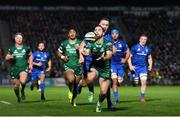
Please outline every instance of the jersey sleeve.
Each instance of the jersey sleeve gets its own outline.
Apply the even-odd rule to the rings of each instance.
[[[134,45],[131,49],[131,51],[130,51],[133,56],[135,52],[135,47]]]
[[[91,50],[92,46],[92,43],[87,43],[85,47],[87,49]]]
[[[7,54],[13,54],[13,52],[12,48],[9,48],[7,52]]]
[[[106,51],[112,51],[113,49],[113,44],[110,42],[109,41],[106,45]]]
[[[150,49],[152,48],[148,48],[148,56],[151,55],[152,50]]]
[[[64,53],[64,43],[61,43],[58,49],[58,50],[60,53]]]
[[[48,51],[47,54],[47,61],[52,60],[52,57]]]

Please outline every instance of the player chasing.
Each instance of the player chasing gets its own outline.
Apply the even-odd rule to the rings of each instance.
[[[100,112],[102,111],[101,107],[102,103],[106,97],[107,95],[108,89],[110,85],[110,60],[112,56],[112,43],[109,42],[103,38],[103,36],[104,30],[102,26],[99,25],[95,27],[94,33],[99,37],[97,41],[90,43],[89,42],[86,46],[86,50],[83,53],[83,55],[88,56],[91,52],[92,56],[92,64],[90,70],[90,72],[87,78],[88,83],[93,83],[95,79],[96,79],[99,77],[100,90],[99,99],[97,103],[96,110],[96,112]]]
[[[120,33],[119,30],[115,29],[112,29],[111,32],[112,40],[113,46],[114,44],[115,49],[113,49],[113,55],[111,59],[111,72],[112,84],[112,88],[114,95],[114,100],[116,103],[120,101],[119,99],[118,88],[117,90],[118,86],[118,82],[120,85],[123,81],[124,73],[124,65],[127,61],[130,55],[129,49],[126,43],[126,42],[119,38]]]
[[[32,52],[31,52],[29,47],[28,47],[24,44],[23,43],[23,37],[22,33],[16,33],[15,36],[15,43],[12,47],[8,49],[8,52],[5,58],[5,60],[9,61],[11,64],[11,70],[10,74],[11,76],[14,89],[15,94],[18,102],[21,102],[21,99],[24,100],[25,100],[26,96],[25,95],[25,91],[26,81],[28,73],[28,66],[30,71],[32,70],[32,65],[31,56]],[[21,83],[21,97],[20,99],[19,91],[19,87]],[[28,63],[29,61],[29,65]]]
[[[64,73],[64,77],[66,81],[66,83],[69,89],[68,96],[69,100],[72,105],[72,106],[76,106],[75,97],[76,99],[77,93],[77,84],[79,83],[81,76],[81,67],[79,63],[79,46],[81,42],[80,40],[76,38],[76,30],[74,28],[70,28],[68,32],[68,39],[62,42],[58,49],[57,55],[58,53],[58,55],[64,63],[64,67],[65,71]]]
[[[142,34],[139,39],[139,44],[134,45],[131,49],[131,54],[129,59],[128,60],[129,69],[135,73],[134,81],[137,83],[138,83],[140,78],[141,87],[141,91],[140,100],[141,102],[145,102],[145,94],[146,88],[147,76],[147,72],[148,70],[151,71],[153,62],[151,54],[151,50],[146,44],[146,43],[148,39],[148,37],[146,35]]]
[[[91,54],[85,57],[85,61],[83,58],[81,55],[81,54],[80,52],[80,61],[81,65],[83,63],[85,67],[83,67],[87,70],[85,70],[86,72],[84,74],[85,78],[91,75],[90,71],[89,73],[91,63],[93,62],[92,60],[92,56]],[[99,23],[99,24],[103,29],[104,30],[103,35],[104,38],[109,41],[110,39],[111,41],[111,36],[107,31],[109,27],[109,19],[105,18],[102,18]],[[88,102],[91,103],[93,102],[94,90],[94,84],[92,83],[87,83],[87,84],[89,91],[88,98]],[[110,86],[107,93],[107,103],[108,103],[107,105],[108,109],[112,109],[113,110],[117,108],[112,104],[111,99]],[[83,49],[86,45],[89,42],[85,40],[85,42],[84,40],[81,44],[82,51]],[[77,88],[78,93],[80,93],[81,92],[82,84],[79,84]],[[82,60],[81,58],[82,57]]]
[[[44,97],[45,87],[45,74],[46,72],[50,72],[51,68],[51,63],[52,65],[51,59],[49,53],[45,51],[45,43],[43,42],[39,42],[38,45],[38,50],[34,52],[33,51],[32,57],[31,57],[33,61],[32,64],[33,62],[33,67],[31,75],[31,87],[30,85],[31,90],[33,90],[35,85],[38,85],[38,80],[40,81],[41,97],[41,101],[45,101],[45,95]]]

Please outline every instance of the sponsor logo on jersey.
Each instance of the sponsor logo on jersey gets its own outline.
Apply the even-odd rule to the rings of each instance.
[[[104,52],[104,48],[102,48],[101,47],[100,52]]]
[[[118,45],[121,49],[122,46],[123,45],[119,43]]]
[[[71,48],[69,44],[67,44],[66,48]]]
[[[17,54],[19,52],[16,50],[15,49],[14,54]]]
[[[24,54],[26,52],[24,48],[22,51]]]

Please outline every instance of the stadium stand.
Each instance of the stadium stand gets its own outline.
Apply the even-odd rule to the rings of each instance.
[[[55,53],[57,49],[60,42],[67,38],[67,30],[70,25],[76,25],[78,33],[78,37],[82,37],[87,32],[93,30],[93,26],[97,25],[99,19],[103,18],[105,16],[111,19],[111,27],[116,27],[121,29],[124,34],[128,34],[129,38],[126,39],[129,46],[131,47],[133,44],[138,42],[138,38],[141,33],[146,33],[149,37],[149,45],[152,49],[152,55],[154,60],[154,64],[153,69],[157,71],[161,77],[161,78],[171,80],[175,82],[179,80],[180,72],[180,54],[178,48],[180,46],[179,42],[180,32],[179,15],[170,15],[168,10],[164,10],[150,11],[141,9],[141,10],[137,12],[132,10],[127,11],[129,12],[120,10],[121,11],[115,10],[116,11],[111,10],[107,11],[105,10],[101,10],[98,12],[95,10],[81,10],[77,11],[69,10],[47,10],[43,11],[43,10],[32,11],[16,10],[15,11],[9,10],[1,11],[0,16],[1,20],[8,22],[11,35],[13,39],[13,34],[17,32],[22,32],[24,35],[27,43],[34,51],[37,43],[41,40],[45,41],[47,45],[47,50],[52,54],[53,68],[51,77],[62,77],[63,73],[63,65],[61,61],[57,58]]]

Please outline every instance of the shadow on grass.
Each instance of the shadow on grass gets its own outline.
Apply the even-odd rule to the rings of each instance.
[[[146,102],[157,101],[163,100],[160,98],[153,98],[155,99],[151,98],[153,99],[146,99]]]
[[[123,100],[117,103],[125,103],[136,102],[140,102],[140,100],[136,99],[138,100]],[[157,101],[158,101],[163,99],[157,98],[152,99],[154,98],[150,99],[145,99],[146,102]]]
[[[56,101],[58,100],[47,100],[43,101],[39,100],[31,100],[33,101],[27,100],[28,101],[24,100],[26,101],[21,101],[21,103],[39,103],[40,102],[44,103],[49,102]]]
[[[115,111],[113,112],[125,110],[129,110],[129,107],[118,107],[114,110],[108,109],[107,108],[103,108],[103,111],[110,111],[112,112]]]
[[[87,103],[89,102],[85,103],[77,103],[78,106],[89,105],[96,105],[96,103],[95,102],[91,103]]]

